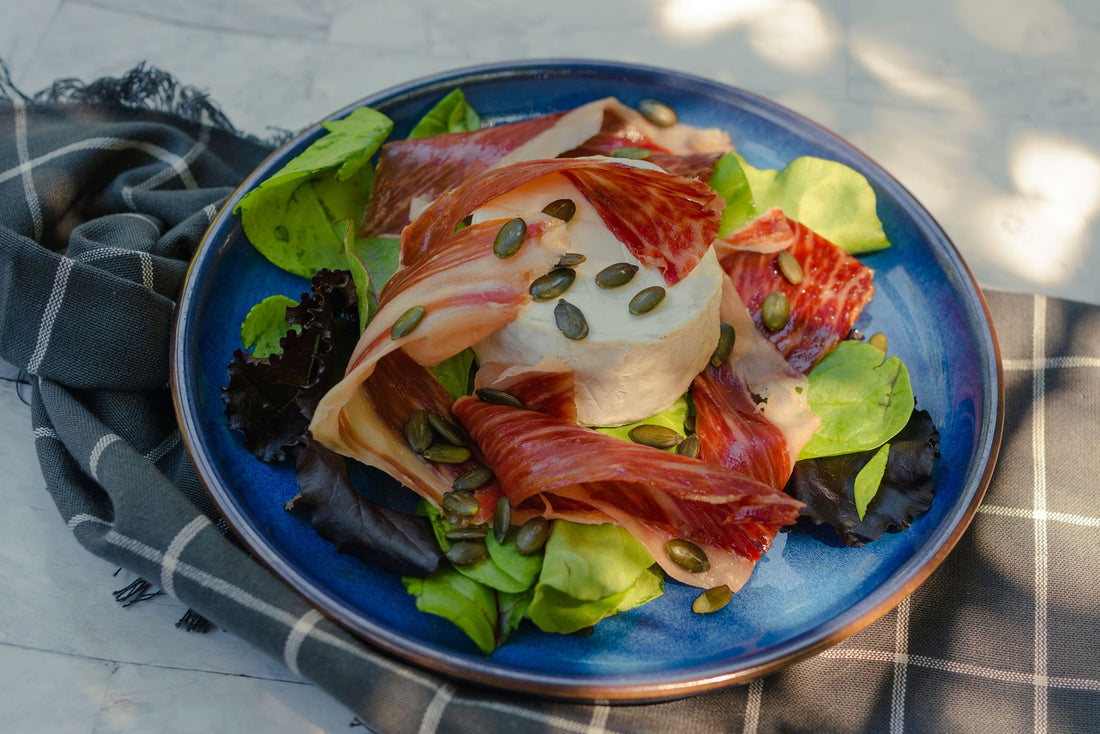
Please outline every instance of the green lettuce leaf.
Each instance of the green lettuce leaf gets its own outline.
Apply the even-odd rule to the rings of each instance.
[[[499,617],[497,595],[491,588],[465,576],[449,566],[444,566],[426,577],[402,577],[407,592],[416,597],[416,605],[419,610],[442,617],[454,623],[470,637],[482,652],[489,654],[496,648]]]
[[[322,268],[339,269],[347,267],[344,239],[333,232],[334,223],[346,219],[358,222],[366,205],[373,179],[373,171],[367,163],[392,129],[392,121],[370,108],[358,108],[345,119],[323,123],[329,133],[315,142],[301,154],[241,199],[235,210],[241,217],[242,227],[252,245],[277,267],[308,278]]]
[[[725,201],[725,206],[722,212],[719,237],[723,237],[741,228],[757,216],[757,209],[749,182],[738,155],[731,152],[719,159],[712,173],[709,184]]]
[[[513,529],[505,539],[505,544],[499,544],[491,532],[486,539],[489,557],[475,563],[456,567],[457,571],[464,576],[501,592],[516,594],[527,591],[534,585],[542,566],[543,557],[539,554],[526,556],[519,553],[515,544],[515,533]],[[420,511],[430,519],[439,546],[446,552],[452,543],[444,536],[455,526],[431,504],[422,501]]]
[[[866,509],[877,492],[885,472],[889,455],[889,443],[882,446],[865,466],[856,475],[853,488],[855,504],[860,521],[864,520]]]
[[[480,118],[476,111],[468,104],[463,93],[460,89],[455,89],[438,102],[414,127],[409,136],[412,139],[421,138],[446,133],[471,131],[479,129],[481,124]]]
[[[474,367],[476,362],[476,355],[472,348],[468,348],[436,365],[428,368],[440,382],[452,397],[456,399],[472,392]]]
[[[780,207],[786,216],[800,222],[835,244],[853,254],[882,250],[890,245],[877,214],[875,193],[863,175],[840,163],[810,156],[794,159],[782,170],[753,168],[741,156],[736,157],[748,182],[757,211],[763,212],[772,207]]]
[[[607,435],[630,441],[629,431],[642,424],[653,424],[669,428],[679,433],[681,437],[685,436],[684,424],[689,414],[690,406],[687,397],[681,396],[673,405],[661,412],[640,421],[620,426],[608,427],[597,427],[596,430]]]
[[[879,447],[905,427],[914,408],[915,402],[908,371],[898,357],[885,358],[882,352],[870,344],[848,340],[842,342],[810,371],[808,398],[811,409],[821,417],[822,425],[799,454],[799,460],[853,453]]]
[[[299,333],[302,326],[289,324],[286,319],[286,309],[298,305],[297,301],[282,295],[271,295],[251,308],[241,326],[241,340],[245,350],[251,350],[251,355],[258,359],[282,353],[280,341],[292,328]]]
[[[649,570],[653,561],[647,550],[624,529],[612,524],[588,525],[559,520],[554,522],[546,547],[542,570],[526,615],[542,630],[569,634],[593,625],[610,615],[633,607],[657,597],[663,592],[663,578]]]

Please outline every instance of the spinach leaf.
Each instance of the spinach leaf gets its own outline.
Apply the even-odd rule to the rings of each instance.
[[[853,492],[857,514],[860,520],[864,519],[867,507],[875,496],[881,483],[889,457],[890,444],[888,443],[882,446],[859,472],[854,479]]]
[[[410,133],[409,138],[416,139],[446,133],[462,132],[476,130],[480,128],[481,121],[479,115],[468,103],[461,89],[455,89],[439,101],[414,127]]]

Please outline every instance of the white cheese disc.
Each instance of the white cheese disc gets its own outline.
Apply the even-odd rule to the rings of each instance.
[[[567,197],[576,203],[576,213],[566,228],[570,240],[569,251],[584,254],[587,260],[574,268],[577,276],[572,288],[561,297],[582,311],[589,325],[589,336],[576,342],[565,337],[556,326],[554,311],[558,299],[530,303],[515,321],[474,346],[480,361],[533,366],[545,358],[558,358],[574,371],[578,423],[611,427],[644,419],[669,407],[687,388],[708,362],[719,337],[722,272],[712,248],[697,266],[675,286],[668,287],[659,271],[644,267],[604,224],[599,215],[563,174],[552,174],[525,185],[485,205],[473,214],[475,222],[537,213],[551,201]],[[612,290],[596,286],[594,276],[609,265],[626,262],[640,267],[632,282]],[[627,306],[634,295],[648,286],[666,287],[666,298],[655,310],[643,315],[631,315]]]

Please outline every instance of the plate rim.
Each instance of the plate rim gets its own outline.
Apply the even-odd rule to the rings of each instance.
[[[889,172],[857,147],[822,125],[760,94],[694,74],[650,65],[577,58],[516,60],[474,65],[422,76],[372,93],[299,130],[260,162],[230,194],[207,228],[189,264],[178,298],[170,340],[170,389],[181,438],[202,485],[231,530],[260,563],[327,616],[371,645],[427,670],[464,681],[555,699],[578,701],[606,700],[622,703],[666,700],[706,692],[768,674],[818,653],[855,634],[893,609],[936,570],[968,529],[987,490],[997,461],[1003,432],[1005,404],[1002,357],[989,307],[978,283],[951,239],[923,204]],[[492,664],[488,657],[477,667],[463,656],[409,639],[361,616],[310,581],[276,554],[214,481],[212,458],[199,446],[196,408],[180,377],[189,368],[181,341],[196,299],[196,281],[223,229],[234,227],[233,208],[243,194],[268,175],[275,161],[289,148],[320,132],[322,122],[344,117],[354,109],[464,82],[537,74],[566,77],[623,72],[675,78],[751,104],[750,112],[788,129],[790,119],[823,135],[832,145],[858,157],[873,170],[893,199],[945,253],[966,286],[971,308],[963,310],[983,315],[975,324],[986,327],[975,339],[991,351],[979,350],[982,372],[993,379],[978,416],[982,424],[975,441],[975,455],[987,457],[968,503],[942,519],[937,531],[950,520],[950,529],[914,569],[919,553],[942,533],[936,533],[862,599],[833,617],[785,641],[770,658],[758,664],[714,672],[715,663],[680,668],[675,679],[665,670],[626,680],[620,675],[590,674],[578,676],[521,671]],[[876,598],[876,593],[901,575],[908,576],[888,594]],[[994,426],[985,424],[989,407],[993,412]],[[962,499],[971,486],[964,482]]]

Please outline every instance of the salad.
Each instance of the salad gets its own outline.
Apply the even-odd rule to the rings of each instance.
[[[256,457],[266,461],[294,460],[301,491],[285,506],[308,515],[319,533],[341,550],[401,574],[419,609],[449,619],[489,654],[525,619],[547,632],[583,634],[602,619],[656,599],[667,582],[694,585],[701,591],[690,613],[716,613],[746,581],[778,532],[799,522],[829,524],[843,542],[856,546],[907,525],[930,505],[938,438],[931,417],[916,409],[907,371],[880,334],[866,339],[852,328],[874,291],[872,272],[853,255],[888,247],[869,184],[856,171],[824,159],[798,158],[782,170],[756,169],[741,157],[725,132],[686,126],[662,103],[645,99],[635,110],[614,99],[597,100],[568,112],[485,128],[459,89],[445,96],[403,140],[390,140],[393,123],[368,107],[325,125],[328,133],[242,199],[236,209],[248,240],[276,266],[312,280],[299,302],[277,295],[256,304],[245,320],[224,393],[227,416]],[[384,471],[422,498],[416,515],[369,503],[355,490],[347,460]]]

